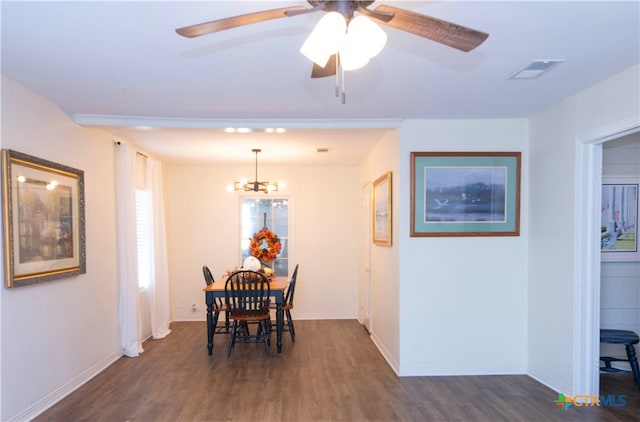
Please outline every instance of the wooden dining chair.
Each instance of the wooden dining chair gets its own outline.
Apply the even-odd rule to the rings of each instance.
[[[298,269],[298,263],[296,266],[289,282],[285,295],[282,306],[285,316],[285,320],[283,323],[283,331],[288,331],[290,334],[293,343],[295,340],[295,331],[293,319],[290,311],[294,308],[294,298]],[[271,304],[271,309],[277,309],[277,304]]]
[[[637,387],[640,389],[640,369],[634,345],[640,343],[640,337],[634,331],[615,329],[600,329],[600,343],[624,345],[628,359],[606,356],[601,356],[600,360],[605,363],[605,366],[601,366],[600,370],[604,372],[628,372],[624,370],[612,367],[611,362],[628,362],[630,366]]]
[[[229,311],[229,316],[232,323],[227,355],[229,357],[236,342],[250,343],[264,342],[266,355],[270,355],[270,300],[271,292],[269,280],[264,274],[258,272],[246,270],[241,270],[233,273],[228,277],[225,286],[225,304]],[[258,323],[259,327],[255,335],[251,335],[247,327],[249,323]]]
[[[218,298],[214,297],[214,302],[212,306],[213,320],[214,333],[230,333],[230,325],[229,314],[228,309],[222,298]],[[205,264],[202,269],[206,285],[212,285],[215,281],[210,270]],[[219,316],[222,311],[225,315],[225,322],[224,326],[218,327],[217,325]]]

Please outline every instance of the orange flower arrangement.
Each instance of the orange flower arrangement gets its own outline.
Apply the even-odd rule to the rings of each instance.
[[[249,246],[249,250],[250,254],[258,259],[262,262],[266,262],[270,263],[274,261],[282,248],[280,240],[277,235],[265,227],[260,231],[254,234],[254,235]],[[264,246],[266,242],[266,247]]]

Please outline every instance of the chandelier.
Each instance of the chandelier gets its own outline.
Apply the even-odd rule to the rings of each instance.
[[[227,190],[231,192],[235,191],[258,192],[263,192],[267,194],[271,192],[277,192],[279,189],[284,188],[285,183],[281,182],[274,183],[267,181],[259,181],[257,172],[258,164],[258,155],[261,151],[261,149],[252,149],[256,156],[255,161],[255,181],[250,181],[246,178],[242,178],[239,182],[237,181],[232,184],[227,186]]]

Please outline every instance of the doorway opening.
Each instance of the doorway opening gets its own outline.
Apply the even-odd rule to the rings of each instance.
[[[600,253],[600,235],[602,167],[603,143],[640,131],[640,116],[635,116],[581,135],[577,139],[577,155],[578,159],[576,184],[577,199],[576,238],[576,271],[574,281],[574,343],[573,352],[575,368],[573,380],[574,393],[598,396],[600,388],[599,379],[599,354],[600,346],[599,339],[600,317],[600,274],[601,270]]]
[[[361,187],[360,226],[360,240],[359,263],[358,276],[359,282],[358,319],[368,333],[372,333],[371,320],[371,274],[370,270],[371,252],[371,229],[372,225],[371,206],[371,184],[368,182]]]

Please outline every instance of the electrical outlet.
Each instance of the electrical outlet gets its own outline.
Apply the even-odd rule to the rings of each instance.
[[[192,305],[192,312],[197,312],[197,307],[195,303],[193,304]]]

